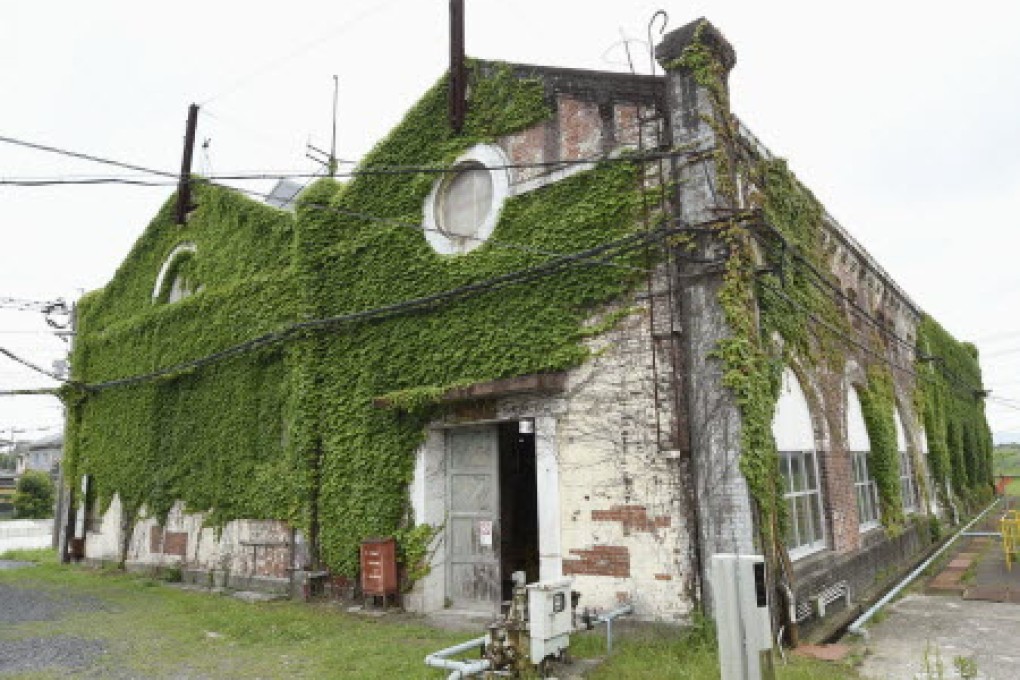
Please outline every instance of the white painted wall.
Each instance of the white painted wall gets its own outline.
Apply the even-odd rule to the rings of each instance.
[[[781,391],[776,406],[772,429],[778,451],[800,451],[815,450],[815,439],[809,407],[806,397],[794,372],[788,368],[783,372]]]
[[[851,451],[870,451],[870,441],[867,431],[859,398],[855,389],[852,385],[848,385],[847,392],[847,448]]]

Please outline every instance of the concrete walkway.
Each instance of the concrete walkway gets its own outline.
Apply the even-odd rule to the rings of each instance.
[[[940,676],[922,674],[926,652],[933,667],[937,653],[945,667],[944,679],[959,678],[953,663],[956,657],[971,658],[977,663],[978,677],[985,680],[1017,680],[1020,674],[1020,605],[962,600],[955,596],[911,594],[889,606],[886,617],[881,623],[869,625],[868,653],[861,668],[863,677],[885,680],[934,680]]]
[[[888,606],[880,623],[869,625],[868,651],[861,670],[864,677],[887,680],[923,680],[961,677],[954,663],[957,658],[972,659],[977,665],[977,678],[988,680],[1017,680],[1020,676],[1020,564],[1007,570],[1001,540],[994,537],[961,538],[955,553],[940,572],[926,584],[926,593],[908,595]],[[998,506],[976,531],[995,532],[999,530],[998,520],[1009,503]],[[945,673],[939,676],[934,667],[940,657]],[[924,673],[926,656],[931,673]]]

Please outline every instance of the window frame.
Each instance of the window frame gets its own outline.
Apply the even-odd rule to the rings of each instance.
[[[452,164],[454,172],[441,174],[435,181],[423,205],[423,224],[426,240],[434,251],[442,255],[464,255],[483,245],[491,236],[498,222],[504,203],[511,195],[510,160],[501,148],[492,144],[477,144],[459,157]],[[464,170],[487,169],[491,183],[491,196],[489,208],[474,234],[467,236],[452,235],[443,229],[439,215],[442,208],[444,192],[460,172],[460,165]]]
[[[788,518],[787,535],[784,540],[790,560],[796,560],[826,549],[827,545],[826,517],[821,492],[821,480],[818,452],[814,449],[778,451],[780,470],[780,475],[784,481],[783,500],[787,510]],[[811,540],[802,540],[797,510],[797,506],[800,498],[809,498],[810,518],[817,525],[817,531],[812,532]],[[798,458],[801,462],[802,472],[805,483],[805,489],[795,489],[795,480],[792,471],[792,458]],[[791,532],[795,541],[795,545],[790,544]],[[813,488],[809,483],[813,476]]]
[[[895,414],[897,429],[897,447],[899,458],[899,473],[901,497],[901,503],[905,514],[916,514],[919,510],[920,502],[914,462],[906,436],[905,422],[898,408]]]
[[[858,512],[858,526],[861,533],[867,532],[881,525],[881,510],[876,481],[870,473],[868,462],[870,451],[862,450],[850,450],[852,472],[854,485],[856,504]],[[873,510],[873,516],[865,519],[862,508],[866,500],[870,500]],[[862,494],[871,497],[866,499]]]

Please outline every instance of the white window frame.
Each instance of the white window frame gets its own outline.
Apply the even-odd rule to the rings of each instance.
[[[869,472],[868,461],[869,451],[854,450],[850,452],[859,522],[859,531],[865,532],[878,527],[881,521],[881,510],[876,482]],[[869,499],[873,508],[874,516],[866,518],[862,510],[865,504]]]
[[[902,502],[904,511],[908,514],[917,512],[918,504],[918,496],[916,480],[914,474],[913,465],[909,451],[900,451],[900,462],[901,474],[900,478]]]
[[[497,146],[485,144],[477,144],[455,160],[453,166],[464,165],[466,169],[479,165],[489,169],[492,186],[491,204],[488,213],[473,236],[469,237],[451,237],[441,230],[437,213],[440,207],[442,191],[449,183],[447,175],[441,174],[436,180],[424,203],[423,225],[427,241],[438,254],[451,255],[467,253],[482,245],[491,235],[497,223],[504,203],[511,193],[511,184],[509,170],[510,161],[502,149]]]
[[[825,549],[827,545],[824,507],[822,503],[821,490],[821,478],[819,472],[817,452],[813,449],[793,451],[779,451],[780,473],[784,482],[783,498],[786,505],[788,520],[788,535],[785,539],[790,560],[796,560]],[[796,507],[800,498],[808,498],[811,520],[817,524],[818,531],[811,531],[811,540],[802,540]],[[804,470],[804,478],[809,483],[808,469],[813,471],[814,487],[798,490],[794,489],[791,458],[800,457]],[[794,545],[790,541],[792,536]]]
[[[897,448],[899,456],[899,470],[902,509],[906,514],[917,513],[919,505],[919,497],[913,461],[906,439],[906,430],[904,426],[905,422],[898,408],[895,415],[897,430]]]
[[[186,254],[193,255],[197,253],[197,246],[191,242],[184,242],[177,245],[164,260],[155,282],[152,293],[152,302],[157,303],[164,284],[164,281],[174,262],[180,257]],[[181,299],[197,292],[197,290],[189,290]],[[168,302],[174,302],[178,300],[171,300]],[[176,284],[176,281],[170,284],[172,285]]]

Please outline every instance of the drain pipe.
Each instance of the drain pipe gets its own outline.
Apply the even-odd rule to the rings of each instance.
[[[904,588],[908,585],[941,554],[972,526],[984,517],[1001,499],[997,498],[981,513],[944,543],[941,547],[920,565],[849,626],[847,630],[850,634],[860,636],[867,640],[869,634],[862,628],[880,609],[890,601]]]
[[[486,642],[487,636],[480,637],[433,653],[425,657],[426,666],[452,671],[446,680],[460,680],[479,673],[490,668],[490,661],[486,659],[475,661],[458,661],[449,659],[448,657],[470,651],[482,647]]]

